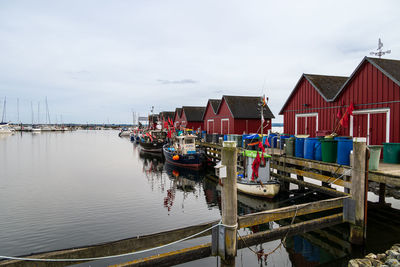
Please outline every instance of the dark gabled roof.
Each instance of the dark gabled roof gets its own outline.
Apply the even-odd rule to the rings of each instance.
[[[214,113],[217,113],[217,110],[222,100],[220,99],[209,99],[209,101],[213,109]]]
[[[207,109],[208,104],[210,104],[213,110],[214,114],[216,114],[218,110],[218,108],[222,100],[220,99],[209,99],[206,106]],[[202,120],[203,119],[204,121],[204,117],[206,113],[206,111],[204,111],[203,116]]]
[[[164,112],[160,112],[160,119],[164,118],[166,120],[169,118],[173,120],[174,118],[175,112],[171,111],[162,111]]]
[[[347,85],[354,77],[358,72],[361,67],[365,62],[369,62],[371,64],[379,70],[385,75],[389,78],[395,83],[400,86],[400,60],[384,59],[378,58],[364,57],[363,59],[354,71],[346,82],[340,89],[338,92],[331,101],[333,101],[337,98]]]
[[[294,94],[297,90],[303,78],[307,80],[315,89],[321,96],[324,100],[328,102],[333,101],[335,97],[342,87],[350,77],[338,76],[321,75],[311,74],[302,74],[299,80],[296,84],[289,97],[288,97],[279,114],[282,115],[285,108]]]
[[[387,76],[400,86],[400,60],[384,59],[378,58],[374,58],[366,57],[366,60],[369,62],[381,71]]]
[[[319,75],[309,74],[304,74],[305,78],[316,88],[321,95],[326,101],[330,101],[332,100],[343,85],[348,79],[350,77],[338,76]]]
[[[224,95],[223,98],[227,102],[228,107],[231,112],[234,119],[259,119],[261,115],[259,109],[261,102],[261,97],[257,96],[228,96]],[[269,119],[275,118],[267,104],[264,108],[264,117]],[[218,110],[220,109],[221,103],[218,108]]]
[[[191,106],[183,106],[181,110],[185,113],[187,121],[196,122],[202,122],[203,120],[203,115],[206,108],[207,107]]]
[[[176,108],[174,114],[174,118],[173,118],[174,120],[175,116],[177,112],[178,114],[179,119],[181,117],[182,109],[183,108]]]

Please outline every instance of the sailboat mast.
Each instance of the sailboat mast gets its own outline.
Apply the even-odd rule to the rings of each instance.
[[[19,98],[17,98],[17,123],[20,123],[19,112]]]
[[[34,121],[34,115],[33,104],[31,100],[31,113],[32,125],[33,127]]]
[[[40,121],[40,100],[38,103],[38,109],[37,122],[39,125]]]
[[[5,122],[6,118],[6,98],[5,96],[3,106],[2,121],[1,120],[2,123]]]

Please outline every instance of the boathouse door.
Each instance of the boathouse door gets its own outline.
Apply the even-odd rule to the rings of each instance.
[[[353,115],[350,119],[350,135],[354,137],[366,137],[367,141],[367,145],[381,145],[385,142],[389,142],[390,120],[390,109],[386,108],[382,109],[361,110],[353,111]]]
[[[229,120],[228,118],[226,119],[221,119],[221,134],[229,134]]]
[[[207,133],[211,134],[214,133],[215,133],[214,130],[214,121],[213,119],[209,119],[208,121],[207,119]]]

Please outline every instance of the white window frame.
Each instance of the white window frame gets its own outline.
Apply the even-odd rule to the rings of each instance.
[[[210,126],[209,128],[209,122],[213,122],[213,128],[211,134],[215,133],[214,132],[215,125],[214,124],[214,119],[208,119],[207,122],[207,133],[210,134],[210,128],[209,130]]]
[[[367,114],[367,145],[369,145],[370,141],[370,115],[373,114],[386,113],[386,142],[389,142],[390,136],[390,108],[381,108],[377,109],[372,109],[354,110],[352,113],[356,115]],[[353,116],[354,115],[350,116],[350,135],[353,136],[354,132]]]
[[[184,127],[185,129],[187,125],[186,126],[186,121],[181,121],[180,126]]]
[[[229,134],[229,127],[230,125],[229,118],[221,118],[221,135],[223,131],[223,126],[222,128],[223,124],[223,121],[228,121],[228,129],[227,134]]]
[[[316,117],[316,133],[318,130],[318,113],[304,113],[300,114],[295,114],[295,135],[297,135],[297,131],[298,127],[297,126],[297,122],[299,117],[306,117],[305,124],[305,129],[307,129],[307,117]]]

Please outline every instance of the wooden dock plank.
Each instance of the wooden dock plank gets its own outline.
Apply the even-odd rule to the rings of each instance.
[[[343,207],[343,203],[344,199],[349,198],[349,196],[343,196],[335,198],[324,200],[303,204],[298,205],[294,205],[287,207],[277,209],[269,210],[251,214],[246,215],[239,217],[239,227],[241,228],[248,227],[265,223],[272,221],[275,221],[295,216],[299,216],[312,213]]]
[[[271,164],[271,167],[278,170],[298,175],[305,177],[316,179],[323,182],[330,183],[331,183],[348,188],[352,187],[351,186],[351,183],[340,179],[335,180],[337,179],[335,177],[331,177],[313,172],[303,170],[295,169],[297,168],[292,168],[275,164]]]

